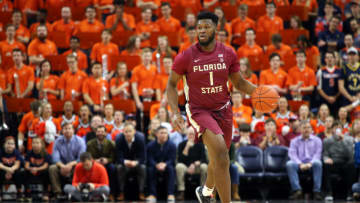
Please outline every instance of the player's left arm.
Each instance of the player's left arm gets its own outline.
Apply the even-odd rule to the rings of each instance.
[[[241,75],[239,71],[231,73],[230,73],[229,77],[231,81],[235,88],[249,95],[251,95],[256,88],[256,86],[250,82],[244,79]]]

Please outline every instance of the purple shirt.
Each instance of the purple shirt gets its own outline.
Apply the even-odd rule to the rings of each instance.
[[[213,110],[218,110],[230,101],[230,95],[227,84],[228,83],[229,75],[240,70],[240,66],[235,52],[231,49],[216,41],[215,49],[211,52],[206,52],[202,51],[198,43],[185,50],[176,57],[173,65],[172,70],[178,74],[184,76],[183,80],[184,82],[184,92],[191,109],[198,108]]]
[[[302,136],[303,135],[301,135],[291,140],[290,145],[289,151],[288,153],[290,160],[296,162],[297,164],[306,163],[311,163],[315,161],[319,161],[321,160],[322,148],[322,143],[321,139],[313,135],[309,135],[311,136],[307,139],[305,141]]]

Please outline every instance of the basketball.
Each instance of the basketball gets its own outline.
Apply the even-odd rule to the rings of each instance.
[[[268,86],[260,86],[255,89],[251,96],[252,106],[258,111],[265,113],[269,113],[273,111],[277,106],[278,101],[280,96],[278,94],[276,90]]]

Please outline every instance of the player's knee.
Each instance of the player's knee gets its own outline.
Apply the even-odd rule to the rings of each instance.
[[[229,157],[228,152],[225,147],[225,150],[220,150],[217,154],[216,160],[216,164],[217,166],[221,166],[225,168],[229,168],[230,162],[230,161]]]

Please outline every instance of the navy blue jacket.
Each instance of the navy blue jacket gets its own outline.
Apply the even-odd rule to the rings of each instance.
[[[149,143],[148,142],[147,149],[147,163],[148,167],[155,167],[155,165],[161,162],[166,162],[167,166],[171,166],[175,167],[176,155],[176,148],[175,144],[168,139],[162,146],[156,140]]]
[[[145,164],[146,156],[145,142],[141,135],[137,134],[136,133],[134,137],[135,139],[131,146],[130,150],[127,142],[123,134],[120,134],[116,140],[116,151],[117,163],[120,164],[124,164],[124,159],[131,160],[136,160],[141,164]]]

